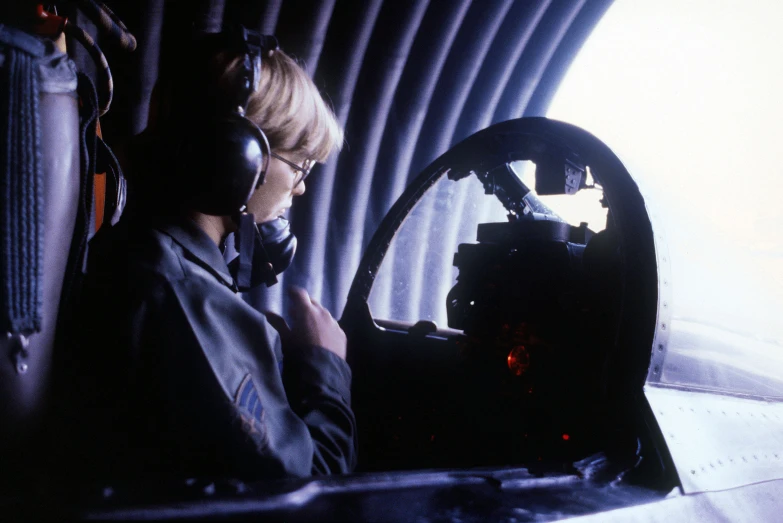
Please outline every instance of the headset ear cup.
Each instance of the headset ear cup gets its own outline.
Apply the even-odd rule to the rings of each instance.
[[[183,153],[189,157],[187,162],[189,173],[182,173],[188,178],[185,187],[189,188],[191,206],[194,210],[213,215],[232,215],[244,206],[258,186],[263,183],[269,160],[269,146],[265,136],[258,127],[249,120],[236,114],[228,114],[223,118],[201,125],[196,132],[190,132],[190,137]]]

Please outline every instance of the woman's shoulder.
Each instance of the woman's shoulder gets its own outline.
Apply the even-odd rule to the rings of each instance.
[[[109,308],[121,315],[144,304],[145,308],[155,302],[167,302],[172,290],[172,282],[182,279],[183,273],[175,245],[162,234],[152,228],[132,227],[128,224],[117,223],[114,227],[100,230],[89,243],[87,271],[82,284],[81,301],[86,306],[94,308]]]
[[[183,273],[180,261],[181,251],[173,240],[157,228],[153,222],[128,219],[122,221],[110,228],[101,228],[89,243],[88,272],[109,273],[125,272],[129,275],[171,278],[177,279],[183,277]]]

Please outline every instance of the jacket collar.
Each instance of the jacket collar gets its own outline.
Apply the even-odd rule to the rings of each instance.
[[[223,284],[236,291],[236,285],[220,250],[211,238],[194,222],[187,218],[172,218],[156,224],[155,228],[169,236],[184,249],[190,259],[214,275]]]

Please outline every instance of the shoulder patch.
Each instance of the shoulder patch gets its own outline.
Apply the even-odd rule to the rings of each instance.
[[[234,403],[238,409],[241,421],[243,431],[251,437],[256,443],[260,449],[265,448],[268,444],[268,434],[265,419],[265,411],[257,388],[250,374],[247,374],[242,381],[236,394]]]

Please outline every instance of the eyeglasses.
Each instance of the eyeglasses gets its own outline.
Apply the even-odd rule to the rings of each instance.
[[[301,167],[294,163],[276,154],[277,153],[270,152],[270,156],[271,156],[281,161],[286,164],[292,168],[296,171],[302,173],[301,177],[294,185],[294,187],[298,186],[301,183],[308,177],[312,168],[316,162],[312,160],[308,159],[303,162],[305,163]]]

